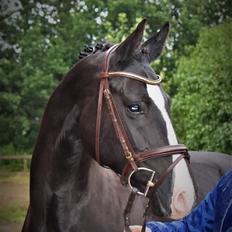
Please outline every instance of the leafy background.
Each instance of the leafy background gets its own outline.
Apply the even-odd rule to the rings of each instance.
[[[85,44],[93,44],[102,39],[107,39],[113,42],[119,42],[130,32],[143,17],[147,18],[149,24],[146,31],[146,36],[156,31],[167,21],[171,21],[172,29],[165,50],[161,58],[154,63],[153,67],[165,77],[164,86],[166,90],[172,97],[172,109],[173,119],[180,142],[185,143],[191,150],[207,150],[231,153],[232,149],[232,61],[232,1],[228,0],[121,0],[114,1],[104,0],[69,0],[65,1],[51,0],[1,0],[0,6],[0,153],[5,155],[20,154],[26,152],[31,153],[37,136],[40,122],[46,102],[55,87],[70,68],[78,59],[78,55]]]

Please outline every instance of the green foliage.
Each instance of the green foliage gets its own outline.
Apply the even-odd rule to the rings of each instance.
[[[6,170],[1,168],[0,171],[0,190],[1,188],[0,195],[0,219],[1,229],[2,227],[3,229],[2,224],[17,223],[21,224],[21,227],[27,213],[28,203],[28,199],[29,191],[28,193],[29,179],[29,173],[27,172],[14,172]],[[16,230],[11,230],[14,231]]]
[[[26,215],[26,211],[27,207],[19,206],[15,204],[12,204],[0,209],[0,220],[2,221],[9,222],[22,223],[24,220]]]
[[[205,150],[218,151],[230,153],[232,149],[232,94],[231,89],[232,83],[232,79],[231,75],[232,71],[231,61],[232,53],[232,22],[231,20],[223,24],[209,29],[205,28],[201,30],[199,40],[195,48],[194,47],[188,48],[191,53],[189,57],[184,57],[180,59],[176,75],[175,76],[176,85],[179,86],[178,91],[173,100],[173,114],[175,121],[177,132],[182,142],[188,145],[191,149],[198,150]]]
[[[142,18],[147,18],[149,23],[145,37],[157,31],[162,24],[167,21],[171,22],[172,28],[165,52],[161,58],[154,65],[156,72],[165,75],[165,87],[172,96],[176,94],[179,83],[174,81],[173,75],[176,71],[177,61],[184,55],[190,54],[191,50],[188,45],[195,45],[198,40],[198,35],[202,26],[214,26],[232,16],[231,0],[188,0],[184,1],[174,0],[126,0],[108,1],[104,0],[66,1],[50,0],[44,1],[13,0],[0,2],[0,77],[0,154],[7,154],[27,152],[31,152],[37,136],[40,122],[45,105],[51,93],[63,76],[78,59],[78,55],[84,44],[90,44],[106,38],[112,42],[119,42],[129,33]],[[200,143],[197,139],[195,143]]]
[[[0,154],[10,154],[26,152],[31,152],[37,135],[41,119],[45,105],[48,99],[58,82],[69,69],[72,64],[77,61],[78,54],[84,42],[88,42],[91,39],[85,31],[87,30],[92,35],[93,24],[87,20],[84,13],[74,12],[66,16],[61,8],[58,17],[62,24],[57,25],[55,18],[52,24],[48,25],[45,18],[36,14],[28,15],[27,19],[24,18],[18,22],[19,25],[23,24],[22,28],[23,32],[22,38],[20,29],[16,34],[15,39],[20,50],[16,52],[13,47],[9,47],[3,51],[5,55],[0,61],[0,72],[1,76],[0,83],[0,108],[1,112],[0,121]],[[35,5],[34,11],[46,16],[46,8],[42,9],[40,5]],[[27,26],[29,21],[32,26]],[[28,10],[33,12],[33,8]],[[69,7],[70,6],[66,6],[66,11]]]

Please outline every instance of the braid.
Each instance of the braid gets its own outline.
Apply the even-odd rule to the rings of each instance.
[[[97,52],[98,51],[105,51],[109,49],[113,44],[110,43],[106,41],[100,41],[102,42],[98,42],[95,46],[85,45],[84,47],[84,51],[81,51],[79,55],[79,59],[81,59]]]

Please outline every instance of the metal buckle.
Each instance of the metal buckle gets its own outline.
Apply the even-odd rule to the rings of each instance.
[[[136,193],[139,195],[144,196],[146,197],[150,188],[155,186],[154,175],[155,177],[155,171],[148,168],[142,167],[138,167],[138,169],[137,170],[133,170],[128,177],[128,184],[131,189],[133,190],[131,191],[135,191],[135,189],[136,189]],[[137,172],[139,172],[140,171],[146,171],[151,173],[150,179],[148,181],[146,185],[145,191],[143,192],[139,191],[137,188],[133,187],[131,183],[131,179],[133,175]]]
[[[131,152],[128,151],[125,155],[126,159],[130,161],[134,161],[134,159]]]

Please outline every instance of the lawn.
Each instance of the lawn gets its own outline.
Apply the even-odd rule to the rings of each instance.
[[[21,231],[22,226],[26,213],[28,205],[29,193],[29,172],[11,172],[3,170],[0,170],[0,231],[9,232],[17,232]]]

